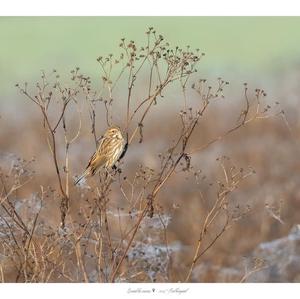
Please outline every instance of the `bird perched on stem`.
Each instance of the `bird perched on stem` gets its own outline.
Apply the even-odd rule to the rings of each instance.
[[[113,126],[108,128],[100,142],[97,150],[90,159],[87,167],[83,174],[75,181],[75,185],[79,183],[83,179],[87,177],[92,176],[100,171],[101,167],[103,167],[107,170],[115,165],[115,164],[121,157],[126,147],[126,142],[122,135],[121,129],[117,126]]]

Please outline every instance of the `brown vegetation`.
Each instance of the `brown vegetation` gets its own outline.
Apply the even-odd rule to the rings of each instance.
[[[151,27],[146,34],[146,45],[140,46],[133,41],[120,40],[120,54],[98,58],[102,81],[93,82],[77,68],[71,71],[70,79],[62,79],[56,70],[50,73],[42,72],[41,79],[36,85],[18,83],[17,87],[27,102],[17,105],[24,117],[10,122],[7,116],[1,116],[1,153],[14,153],[1,155],[0,239],[1,281],[32,282],[157,282],[200,281],[192,272],[200,262],[210,261],[218,265],[232,265],[236,256],[247,255],[259,242],[285,234],[296,221],[299,163],[295,158],[298,154],[295,132],[291,132],[279,103],[267,100],[265,90],[249,88],[247,84],[242,87],[241,100],[228,101],[225,95],[229,83],[220,78],[211,83],[198,77],[197,67],[204,54],[197,50],[173,48]],[[81,173],[107,127],[113,124],[120,125],[127,140],[127,150],[116,168],[108,173],[103,172],[77,187],[73,182],[77,175]],[[205,281],[214,281],[213,277],[207,276]]]

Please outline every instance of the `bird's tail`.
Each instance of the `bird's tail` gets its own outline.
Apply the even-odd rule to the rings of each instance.
[[[83,174],[77,178],[75,182],[74,181],[74,185],[77,185],[80,181],[84,179],[90,175],[90,170],[88,167]]]

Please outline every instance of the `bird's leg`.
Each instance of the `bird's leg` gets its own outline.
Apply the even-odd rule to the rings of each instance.
[[[122,169],[121,168],[116,166],[117,165],[113,165],[112,168],[114,170],[114,174],[119,173],[119,174],[122,173]]]
[[[114,181],[115,180],[114,177],[115,173],[113,173],[113,175],[107,170],[106,169],[105,180],[106,180],[109,176],[111,180]]]

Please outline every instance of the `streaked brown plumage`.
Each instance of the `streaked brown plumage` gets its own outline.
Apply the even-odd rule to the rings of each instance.
[[[116,126],[111,126],[113,127],[108,128],[103,137],[100,141],[100,143],[97,150],[91,158],[85,171],[75,182],[75,185],[83,179],[87,177],[92,176],[98,172],[103,166],[107,170],[115,165],[115,164],[120,158],[125,146],[125,140],[122,135],[120,128]]]

